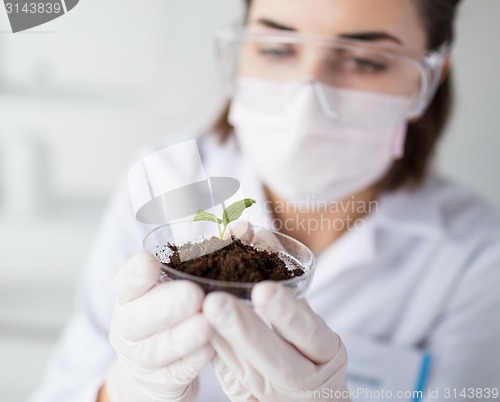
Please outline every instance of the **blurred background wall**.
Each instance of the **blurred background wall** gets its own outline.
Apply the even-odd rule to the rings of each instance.
[[[222,96],[216,72],[212,35],[217,28],[236,23],[241,19],[241,2],[233,0],[82,0],[75,9],[63,17],[24,33],[10,34],[6,14],[0,5],[0,371],[0,401],[21,402],[39,380],[47,357],[58,333],[71,310],[75,278],[94,235],[107,198],[116,182],[126,170],[139,148],[161,137],[198,130],[208,124],[221,106]],[[458,26],[458,43],[454,52],[454,67],[458,98],[456,112],[440,149],[437,165],[440,170],[471,188],[500,210],[500,188],[497,176],[500,169],[500,140],[496,120],[500,106],[500,52],[494,51],[499,33],[500,2],[496,0],[469,1],[462,8]]]

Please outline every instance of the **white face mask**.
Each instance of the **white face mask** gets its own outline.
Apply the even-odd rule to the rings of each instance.
[[[358,91],[334,88],[312,80],[305,80],[294,84],[252,79],[240,79],[237,83],[228,120],[234,127],[236,136],[242,151],[253,165],[261,180],[274,192],[285,200],[295,202],[324,202],[339,201],[349,197],[373,184],[385,175],[395,160],[402,157],[406,127],[405,116],[411,101],[404,97],[382,95]]]

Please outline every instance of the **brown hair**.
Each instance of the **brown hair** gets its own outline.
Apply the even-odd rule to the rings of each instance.
[[[415,188],[422,182],[425,177],[432,159],[436,146],[450,116],[453,100],[451,71],[442,81],[430,105],[424,115],[417,121],[408,125],[404,157],[394,162],[392,167],[379,184],[379,190],[391,191],[406,186],[410,188]],[[452,43],[454,38],[454,23],[457,7],[461,0],[416,0],[427,34],[427,48],[434,49],[445,42]],[[215,122],[213,127],[223,142],[231,133],[233,129],[228,120],[229,103],[221,113]],[[248,10],[251,0],[245,0]]]

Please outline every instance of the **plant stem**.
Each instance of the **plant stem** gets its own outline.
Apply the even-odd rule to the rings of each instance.
[[[221,233],[220,226],[219,224],[219,227],[220,238],[222,241],[225,232],[227,228],[227,226],[224,226],[224,228]]]

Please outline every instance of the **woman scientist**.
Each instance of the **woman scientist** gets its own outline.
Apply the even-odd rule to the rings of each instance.
[[[230,109],[199,140],[205,164],[222,175],[240,178],[248,195],[258,192],[275,208],[266,212],[281,229],[309,246],[318,256],[317,275],[306,304],[275,283],[262,283],[253,288],[253,304],[272,326],[271,330],[252,310],[228,294],[216,293],[206,297],[196,285],[182,281],[158,284],[159,266],[151,256],[137,253],[148,229],[133,220],[125,186],[116,193],[79,287],[76,312],[63,334],[43,382],[31,402],[88,402],[101,401],[124,402],[241,400],[250,401],[282,401],[316,399],[346,400],[357,395],[345,394],[347,357],[344,339],[354,368],[364,358],[362,366],[379,374],[381,383],[405,390],[419,377],[409,375],[413,352],[430,356],[423,400],[493,400],[500,384],[500,221],[491,210],[457,186],[435,176],[429,167],[434,149],[448,117],[451,100],[449,62],[452,27],[458,0],[251,0],[246,27],[223,32],[218,35],[221,64],[232,85],[233,95]],[[298,222],[336,222],[337,226],[320,225],[311,230]],[[329,208],[333,205],[372,205],[375,200],[378,208]],[[349,348],[350,335],[363,340],[362,346]],[[353,373],[347,381],[359,379],[363,373]],[[352,226],[363,221],[362,230]]]

